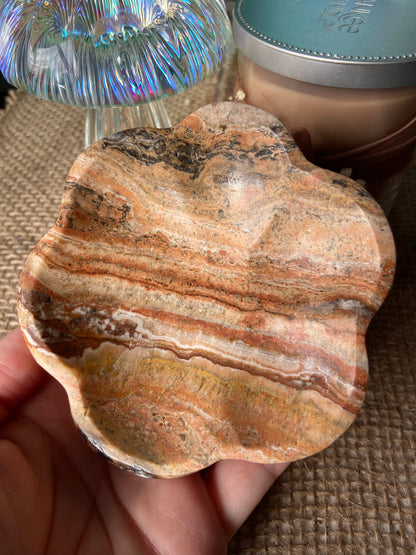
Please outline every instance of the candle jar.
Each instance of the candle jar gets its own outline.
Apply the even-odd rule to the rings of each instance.
[[[395,176],[410,161],[416,142],[416,35],[413,28],[416,17],[416,2],[410,0],[305,0],[237,0],[234,11],[234,36],[239,51],[237,96],[254,105],[273,113],[287,126],[307,158],[317,164],[335,171],[346,173],[356,180],[362,180],[387,213],[392,208],[399,181]]]

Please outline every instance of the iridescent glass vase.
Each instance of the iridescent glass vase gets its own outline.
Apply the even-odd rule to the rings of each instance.
[[[86,144],[90,143],[105,135],[123,128],[150,125],[154,127],[169,127],[170,121],[161,99],[184,90],[204,79],[220,65],[230,42],[231,30],[223,0],[4,0],[0,2],[0,71],[11,84],[37,97],[61,103],[87,107]]]

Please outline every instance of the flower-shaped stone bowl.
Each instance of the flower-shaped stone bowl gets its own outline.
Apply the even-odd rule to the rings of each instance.
[[[365,335],[369,322],[388,292],[394,275],[395,253],[391,231],[382,210],[360,185],[342,176],[317,167],[306,161],[282,124],[275,117],[248,105],[226,102],[202,108],[173,129],[132,129],[99,141],[81,154],[70,171],[57,222],[28,257],[20,279],[19,321],[34,357],[66,387],[74,420],[91,444],[120,466],[144,476],[176,477],[197,471],[221,459],[236,458],[265,463],[297,460],[322,450],[347,429],[359,411],[365,396],[368,374]]]

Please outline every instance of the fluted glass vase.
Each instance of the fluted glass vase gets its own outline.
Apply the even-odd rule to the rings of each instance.
[[[3,0],[0,4],[0,71],[11,84],[40,98],[62,103],[87,107],[86,143],[90,142],[123,128],[150,125],[156,127],[169,127],[170,121],[161,99],[184,90],[204,79],[216,69],[222,61],[231,39],[230,25],[223,0]]]

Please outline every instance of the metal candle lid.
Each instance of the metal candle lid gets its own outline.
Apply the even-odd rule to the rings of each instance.
[[[234,33],[237,46],[244,55],[260,66],[287,77],[316,84],[340,87],[359,88],[386,88],[416,85],[416,0],[237,0],[234,11]]]

